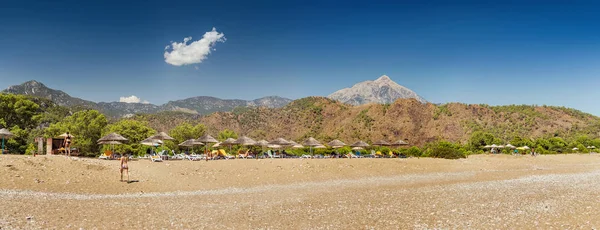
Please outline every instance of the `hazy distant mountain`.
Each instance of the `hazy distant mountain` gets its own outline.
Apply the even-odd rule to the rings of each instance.
[[[62,106],[94,106],[96,103],[78,98],[72,97],[63,91],[57,90],[52,89],[47,87],[42,83],[32,80],[19,85],[11,86],[1,92],[8,93],[24,95],[28,95],[45,98],[51,100],[55,103]]]
[[[37,81],[29,81],[19,85],[11,86],[1,92],[35,96],[45,98],[51,100],[61,106],[83,106],[98,110],[110,117],[122,117],[130,114],[145,113],[155,113],[163,111],[179,111],[197,114],[208,114],[214,112],[224,112],[231,111],[237,107],[261,106],[262,107],[276,108],[283,107],[292,101],[290,99],[274,96],[266,97],[250,101],[242,100],[226,100],[213,97],[205,97],[205,96],[189,98],[181,100],[171,101],[163,105],[157,105],[141,103],[107,102],[103,102],[97,103],[73,97],[62,91],[49,88]]]
[[[367,81],[356,84],[353,87],[340,90],[328,96],[331,99],[337,100],[344,103],[354,105],[358,105],[371,103],[386,104],[392,103],[398,99],[414,98],[423,103],[427,102],[413,91],[392,81],[388,76],[384,75],[374,81]]]
[[[266,97],[250,101],[235,99],[221,99],[213,97],[203,96],[199,96],[175,101],[171,101],[161,106],[163,111],[174,111],[195,112],[201,114],[208,114],[214,112],[222,112],[231,111],[237,107],[262,106],[262,107],[277,108],[282,107],[290,103],[292,100],[285,98],[274,96]]]

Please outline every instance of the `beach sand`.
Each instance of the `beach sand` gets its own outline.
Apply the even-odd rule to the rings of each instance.
[[[263,159],[204,161],[168,161],[151,163],[148,159],[130,161],[132,183],[119,182],[118,161],[52,156],[24,156],[0,155],[0,228],[55,229],[200,229],[428,229],[432,228],[559,229],[581,228],[591,229],[600,227],[600,155],[580,155],[537,156],[478,155],[458,160],[428,159]]]

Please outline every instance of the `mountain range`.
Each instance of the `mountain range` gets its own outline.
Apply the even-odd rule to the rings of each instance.
[[[74,97],[62,91],[49,88],[42,83],[32,80],[19,85],[11,86],[1,92],[7,93],[36,96],[48,99],[59,105],[69,107],[80,106],[98,110],[108,116],[113,117],[122,117],[142,113],[154,113],[166,111],[178,111],[195,114],[208,114],[221,111],[231,111],[237,107],[262,106],[272,108],[276,108],[284,106],[291,102],[291,99],[274,96],[265,97],[250,101],[233,99],[233,100],[202,96],[203,97],[194,97],[181,100],[171,101],[162,105],[157,105],[145,103],[107,102],[94,102]]]
[[[98,110],[106,115],[110,117],[122,117],[140,113],[147,114],[156,113],[166,111],[176,111],[194,114],[204,115],[216,112],[227,112],[239,107],[256,107],[279,108],[288,104],[293,100],[277,96],[271,96],[260,98],[255,100],[223,99],[214,97],[204,96],[193,97],[180,100],[170,101],[162,105],[157,105],[146,103],[102,102],[95,102],[73,97],[62,91],[49,88],[40,82],[34,80],[18,85],[11,86],[1,92],[8,93],[36,96],[48,99],[59,105],[70,107],[79,106]],[[342,89],[330,95],[329,98],[351,105],[357,105],[373,103],[380,104],[388,104],[392,103],[398,99],[414,98],[422,103],[427,103],[424,99],[411,90],[398,84],[385,75],[374,81],[367,81],[356,84],[351,88]]]

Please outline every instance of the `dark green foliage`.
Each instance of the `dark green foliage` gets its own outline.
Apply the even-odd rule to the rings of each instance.
[[[147,123],[129,119],[125,119],[116,123],[106,126],[103,130],[102,135],[106,135],[113,132],[118,133],[129,140],[121,145],[117,145],[113,147],[118,153],[122,153],[140,155],[144,155],[149,146],[145,146],[141,144],[141,141],[151,136],[152,135],[156,134],[156,131],[148,126]],[[110,148],[110,146],[107,145],[103,146],[103,150]],[[100,154],[100,152],[95,152],[95,155]]]
[[[428,149],[428,153],[429,157],[438,158],[451,159],[455,159],[466,158],[466,154],[464,150],[465,149],[461,149],[462,146],[458,145],[445,141],[438,141],[440,142],[433,143],[429,145]]]
[[[65,118],[61,121],[50,125],[45,131],[47,137],[56,137],[63,133],[69,132],[74,136],[72,146],[78,148],[81,153],[86,156],[94,156],[99,153],[100,147],[97,143],[97,140],[101,138],[102,131],[108,123],[106,117],[96,110],[88,110],[86,111],[81,111],[77,112],[72,115]]]

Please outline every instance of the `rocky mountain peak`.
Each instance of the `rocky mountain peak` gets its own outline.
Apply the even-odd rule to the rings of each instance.
[[[382,76],[375,80],[375,82],[394,82],[386,75],[382,75]]]
[[[330,95],[329,98],[348,104],[357,105],[372,103],[385,104],[392,103],[398,99],[403,98],[413,98],[423,103],[427,102],[413,91],[396,83],[387,75],[383,75],[374,81],[368,81],[357,83],[353,87],[340,90]]]

